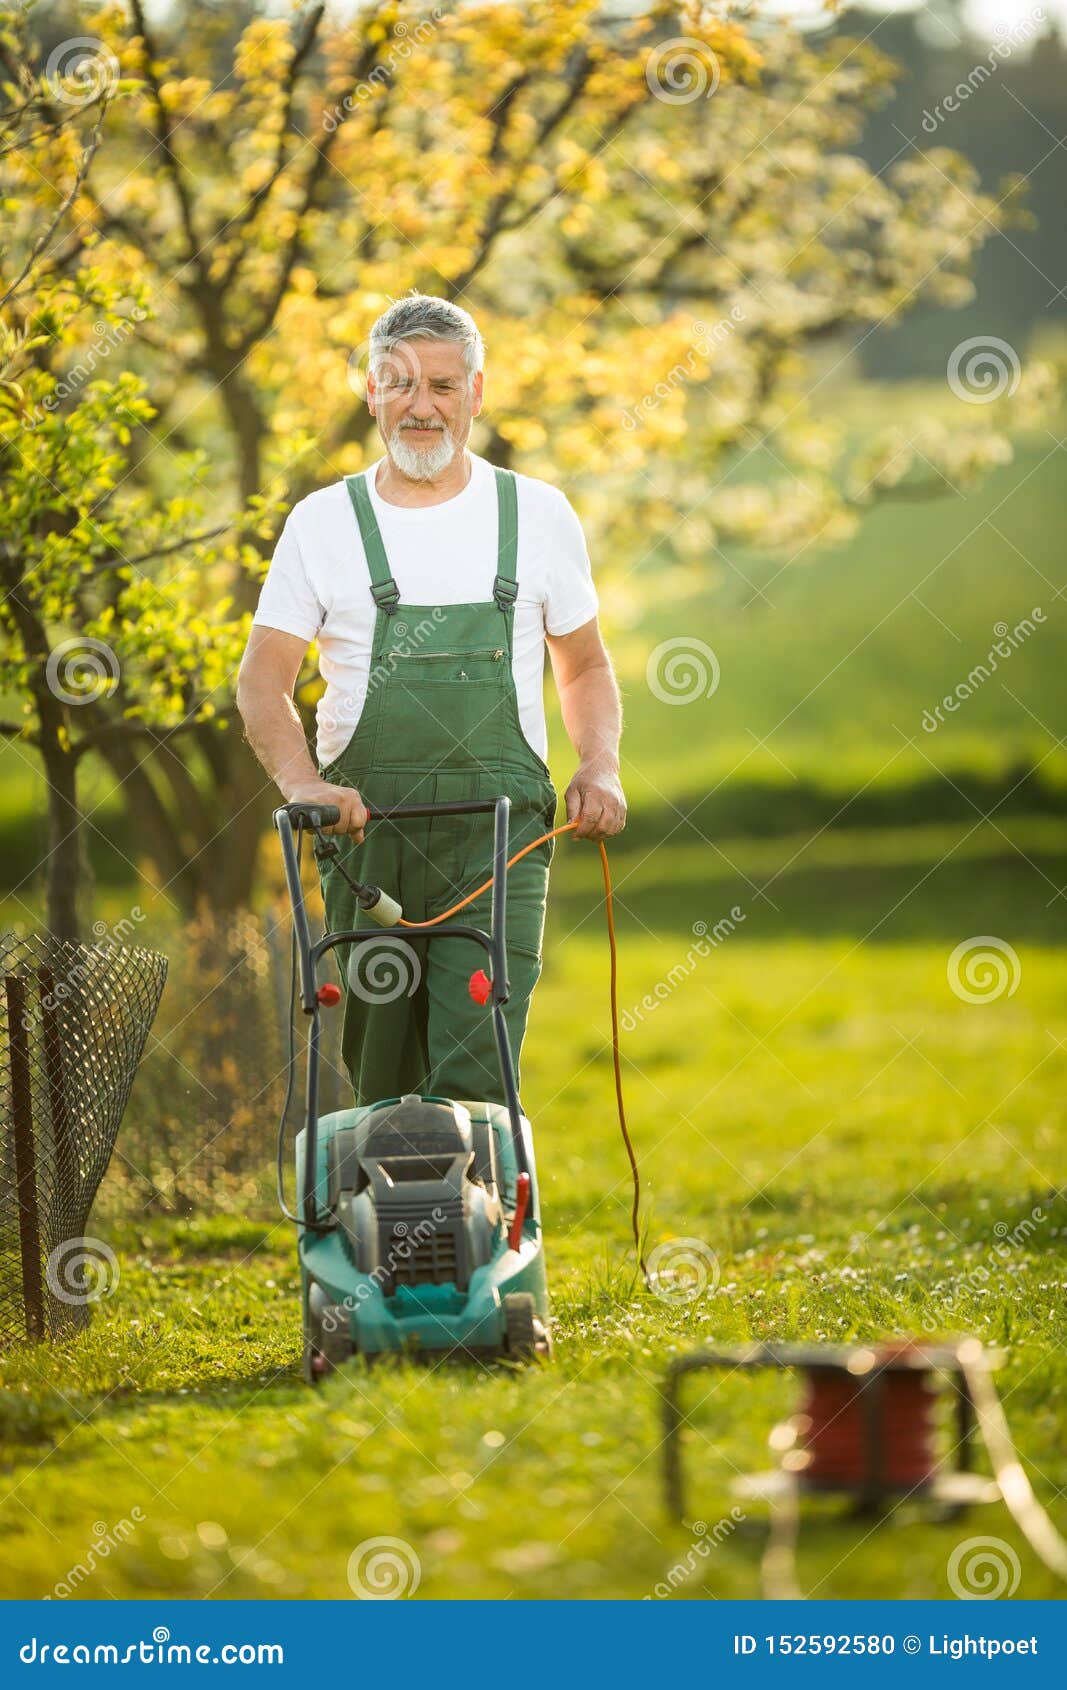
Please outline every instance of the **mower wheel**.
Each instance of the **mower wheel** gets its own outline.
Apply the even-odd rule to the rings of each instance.
[[[550,1357],[551,1343],[546,1327],[538,1315],[534,1297],[528,1293],[510,1293],[503,1298],[505,1326],[504,1354],[513,1359],[526,1360]]]
[[[348,1313],[341,1305],[327,1304],[322,1309],[318,1320],[305,1338],[305,1376],[312,1383],[317,1383],[351,1359],[353,1350]]]

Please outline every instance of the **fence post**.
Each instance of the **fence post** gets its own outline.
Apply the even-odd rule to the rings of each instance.
[[[29,1053],[29,1035],[24,1023],[27,1001],[25,977],[10,973],[5,977],[11,1080],[11,1098],[19,1237],[27,1337],[40,1340],[45,1334],[45,1316],[41,1266]]]

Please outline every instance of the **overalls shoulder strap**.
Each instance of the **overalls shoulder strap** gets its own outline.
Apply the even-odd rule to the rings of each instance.
[[[516,571],[518,530],[517,517],[517,490],[514,472],[494,465],[498,507],[498,546],[497,571],[493,587],[493,595],[501,611],[509,609],[516,601],[518,590]]]
[[[379,527],[368,492],[365,473],[345,477],[359,526],[371,578],[371,592],[376,604],[390,615],[395,611],[400,599],[399,589],[390,571]]]
[[[371,592],[376,604],[391,615],[400,601],[399,589],[390,571],[379,527],[368,492],[365,473],[345,478],[361,534],[371,579]],[[493,585],[493,596],[501,611],[509,610],[517,598],[517,490],[514,472],[494,465],[497,494],[498,518],[497,569]]]

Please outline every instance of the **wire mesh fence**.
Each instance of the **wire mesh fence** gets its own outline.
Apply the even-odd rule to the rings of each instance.
[[[166,996],[123,1128],[119,1151],[100,1201],[106,1212],[127,1218],[231,1212],[267,1217],[274,1212],[274,1168],[277,1123],[286,1091],[290,1029],[291,923],[287,904],[278,901],[262,912],[202,911],[165,938],[170,964]],[[321,1113],[352,1103],[352,1089],[339,1057],[340,1016],[324,1017],[319,1100]],[[303,1086],[304,1016],[295,1009],[296,1078],[284,1164],[292,1171],[292,1134],[299,1123]]]
[[[90,1208],[111,1156],[136,1071],[159,1004],[167,973],[167,957],[149,950],[106,943],[86,945],[51,935],[0,935],[0,1346],[24,1338],[55,1337],[86,1324],[90,1304],[100,1292],[99,1276],[108,1270],[108,1250],[85,1236]]]

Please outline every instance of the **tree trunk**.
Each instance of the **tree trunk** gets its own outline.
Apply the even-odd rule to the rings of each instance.
[[[45,739],[41,747],[48,788],[48,855],[46,867],[46,918],[49,931],[59,939],[78,940],[82,937],[79,915],[88,895],[89,866],[84,845],[84,823],[78,807],[76,758],[53,740]]]

